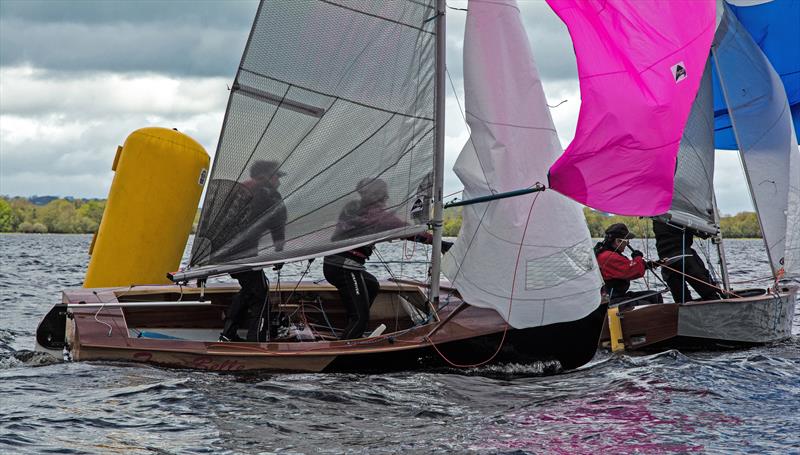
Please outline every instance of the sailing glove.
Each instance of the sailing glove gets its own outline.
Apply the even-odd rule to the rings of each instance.
[[[645,267],[647,270],[651,270],[660,266],[662,264],[660,263],[661,262],[648,260],[648,261],[645,262]]]
[[[641,251],[637,250],[633,250],[632,254],[632,258],[641,257],[645,256],[644,255]]]

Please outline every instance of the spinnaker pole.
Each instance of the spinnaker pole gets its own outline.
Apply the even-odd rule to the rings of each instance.
[[[435,134],[433,200],[434,205],[431,223],[433,230],[433,243],[431,265],[431,282],[429,300],[434,308],[438,307],[440,284],[441,262],[441,249],[443,222],[443,192],[445,121],[445,81],[446,59],[446,0],[437,0],[436,12],[437,16],[436,23],[436,78],[435,101]]]

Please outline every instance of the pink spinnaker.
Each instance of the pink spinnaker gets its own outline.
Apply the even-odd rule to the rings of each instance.
[[[673,178],[681,136],[701,79],[715,30],[715,0],[546,0],[568,27],[576,53],[582,102],[575,137],[565,152],[549,170],[549,183],[552,188],[581,203],[599,210],[626,215],[648,216],[662,214],[669,210],[673,192]]]

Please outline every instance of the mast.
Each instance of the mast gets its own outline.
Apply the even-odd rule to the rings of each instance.
[[[713,58],[720,84],[721,89],[726,102],[727,108],[730,118],[732,129],[737,142],[737,146],[741,147],[741,143],[737,129],[735,117],[731,111],[732,109],[726,86],[723,78],[724,78],[716,53],[717,44],[713,44],[711,50],[711,54]],[[757,202],[753,190],[753,186],[749,175],[747,171],[747,166],[742,154],[741,148],[739,148],[738,153],[748,186],[754,208],[757,214],[759,213]],[[772,257],[765,233],[763,223],[760,216],[757,217],[760,229],[764,238],[765,247],[773,277],[777,277],[776,272],[773,266],[773,262]]]
[[[446,4],[445,0],[437,0],[436,39],[436,78],[435,101],[435,135],[433,199],[434,205],[431,223],[433,230],[433,243],[431,265],[431,282],[429,299],[435,309],[438,305],[439,298],[441,263],[441,249],[443,218],[443,184],[445,116],[445,80],[446,58],[446,24],[445,20]]]

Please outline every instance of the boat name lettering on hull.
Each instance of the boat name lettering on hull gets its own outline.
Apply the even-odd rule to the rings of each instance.
[[[178,363],[183,366],[191,368],[218,371],[237,371],[244,370],[246,367],[244,363],[237,360],[227,359],[221,361],[207,356],[202,356],[198,357],[193,357],[189,359],[180,359]],[[133,354],[133,360],[144,362],[154,362],[159,363],[159,360],[153,358],[153,353],[149,352],[137,352]],[[167,363],[171,364],[174,362],[168,362],[162,361],[161,363]]]

